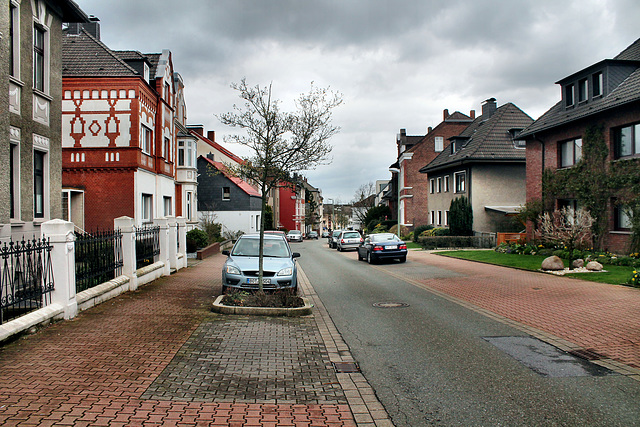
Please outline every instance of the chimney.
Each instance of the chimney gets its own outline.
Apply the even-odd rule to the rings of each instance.
[[[208,131],[207,133],[207,137],[210,141],[215,142],[215,131]]]
[[[490,98],[486,100],[482,106],[482,116],[483,120],[487,120],[494,114],[497,109],[496,103],[496,99],[494,98]]]
[[[192,131],[202,136],[204,135],[204,126],[202,125],[191,125],[187,126],[188,130]]]
[[[215,160],[213,153],[209,152],[206,156],[206,158],[211,160]]]
[[[445,120],[449,117],[449,113],[448,109],[444,109],[443,112],[443,120]]]
[[[432,132],[432,127],[429,126],[427,130],[427,134]]]
[[[64,32],[68,35],[79,35],[83,29],[92,36],[98,40],[100,40],[100,20],[96,17],[90,14],[89,18],[89,22],[80,23],[82,22],[68,23],[68,25]]]
[[[470,110],[470,114],[469,115],[472,120],[476,119],[475,118],[475,110]]]

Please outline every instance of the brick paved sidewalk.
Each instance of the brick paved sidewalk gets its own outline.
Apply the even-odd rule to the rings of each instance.
[[[588,351],[598,359],[597,363],[640,380],[640,289],[591,282],[535,272],[530,272],[451,258],[422,251],[411,251],[406,269],[388,268],[394,266],[377,265],[388,273],[410,281],[415,284],[454,299],[459,303],[470,303],[469,308],[482,310],[485,314],[520,328],[565,350]],[[427,279],[424,266],[440,268],[443,274],[434,276],[432,271]]]
[[[316,425],[339,426],[355,425],[354,412],[363,425],[390,425],[386,414],[366,383],[355,384],[350,374],[336,374],[330,363],[337,357],[343,358],[348,352],[322,309],[312,316],[296,319],[233,317],[213,314],[209,308],[214,296],[220,293],[220,271],[224,257],[214,256],[193,267],[183,270],[88,310],[72,321],[56,323],[35,334],[5,345],[0,350],[0,425],[111,425],[156,425],[305,426]],[[312,288],[307,282],[302,285],[313,298]],[[353,402],[362,404],[352,413],[349,407]]]

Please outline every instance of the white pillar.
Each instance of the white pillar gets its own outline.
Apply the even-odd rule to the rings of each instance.
[[[186,240],[187,242],[186,235],[187,232],[186,227],[186,218],[182,217],[177,217],[176,219],[178,227],[179,253],[183,256],[181,258],[182,264],[179,268],[187,268],[187,245]]]
[[[177,228],[178,224],[175,217],[167,217],[169,230],[169,251],[168,256],[171,270],[178,270],[179,268],[177,264],[178,262],[177,256],[178,250],[177,246],[178,244],[178,233]]]
[[[114,228],[119,229],[122,233],[122,247],[123,263],[122,274],[129,277],[129,291],[135,291],[138,287],[138,283],[136,271],[136,255],[134,219],[124,216],[114,219]]]
[[[76,296],[75,263],[75,245],[74,224],[60,219],[55,219],[43,223],[41,226],[41,233],[42,237],[48,239],[52,247],[51,254],[50,252],[53,271],[53,276],[55,280],[54,289],[51,294],[51,304],[60,304],[64,309],[64,319],[70,319],[76,316],[78,311]]]
[[[154,221],[154,225],[160,227],[159,234],[159,244],[160,248],[159,261],[164,262],[164,270],[163,275],[167,276],[171,274],[170,266],[169,253],[169,229],[168,220],[165,218],[155,218]]]

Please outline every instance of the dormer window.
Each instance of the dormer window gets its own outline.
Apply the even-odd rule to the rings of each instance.
[[[575,88],[573,84],[568,84],[570,85],[565,86],[565,103],[566,107],[570,107],[574,105],[574,98]]]
[[[144,81],[150,82],[150,70],[148,64],[144,63],[143,66]]]
[[[585,78],[578,81],[578,101],[579,103],[588,101],[588,80],[589,79]]]
[[[592,96],[595,98],[603,95],[603,74],[602,72],[598,72],[592,75]]]

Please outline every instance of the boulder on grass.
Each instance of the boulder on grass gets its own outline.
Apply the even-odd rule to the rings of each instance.
[[[603,265],[600,263],[596,261],[589,261],[591,262],[587,263],[586,268],[591,271],[602,271],[603,269]]]
[[[541,267],[542,270],[557,271],[565,270],[564,269],[564,265],[562,259],[557,256],[554,256],[556,255],[545,258],[543,261]]]
[[[575,268],[580,268],[584,267],[584,260],[582,259],[577,259],[572,262],[572,267]]]

